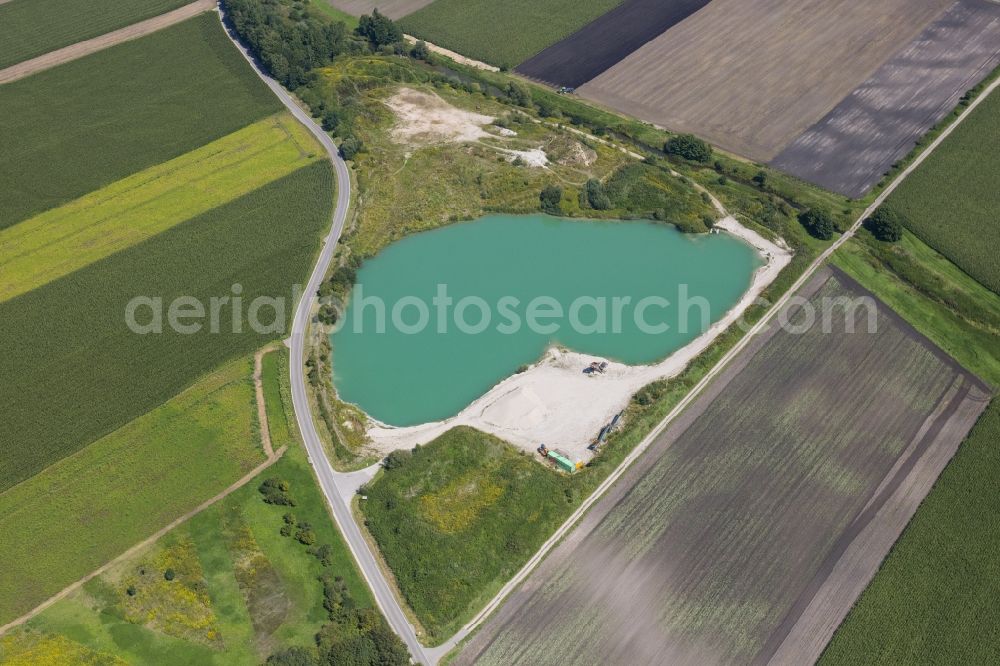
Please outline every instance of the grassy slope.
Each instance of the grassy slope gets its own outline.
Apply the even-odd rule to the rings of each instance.
[[[283,458],[261,476],[287,479],[298,505],[291,510],[299,520],[311,522],[319,543],[333,546],[332,564],[327,570],[301,544],[278,533],[288,508],[263,504],[254,481],[167,535],[150,549],[108,572],[29,622],[27,630],[16,630],[0,646],[0,662],[5,648],[12,653],[35,641],[72,640],[79,649],[99,651],[107,657],[118,656],[132,663],[172,665],[182,663],[242,664],[259,663],[268,653],[287,645],[311,645],[315,631],[328,619],[317,577],[326,570],[342,576],[359,607],[372,606],[370,594],[327,513],[325,501],[317,488],[302,446],[294,440]],[[187,634],[192,627],[181,626],[180,636],[165,634],[125,620],[126,588],[141,563],[157,562],[157,553],[177,542],[192,541],[221,643],[214,644]],[[287,350],[266,355],[264,380],[269,418],[291,419],[292,415],[283,411],[282,404],[291,404],[287,381]],[[270,571],[277,575],[278,586],[273,575],[254,575],[242,589],[237,581],[235,563],[247,554],[246,539],[233,539],[235,525],[248,528],[257,552],[266,560],[255,560],[257,572]],[[254,630],[253,619],[261,620],[260,611],[276,607],[285,609],[280,624],[265,637]],[[172,610],[169,596],[151,605],[162,612]],[[263,607],[257,593],[268,592]],[[147,590],[137,584],[140,596]]]
[[[492,0],[437,0],[431,4],[401,19],[399,23],[406,32],[471,58],[500,66],[504,65],[513,67],[579,29],[621,3],[621,0],[596,0],[582,4],[577,0],[509,0],[503,3]]]
[[[573,479],[551,472],[500,440],[463,426],[450,431],[415,452],[412,459],[402,467],[386,471],[368,490],[369,501],[360,503],[368,525],[409,604],[432,638],[441,640],[455,631],[467,615],[481,607],[565,518],[575,496]]]
[[[1000,293],[1000,190],[997,186],[996,174],[1000,171],[1000,151],[996,150],[996,136],[1000,135],[1000,94],[994,92],[970,116],[890,197],[889,204],[904,213],[913,232],[964,270],[995,292]],[[940,192],[947,192],[950,196],[942,197]]]
[[[947,467],[875,577],[828,646],[819,663],[823,666],[855,664],[983,664],[1000,662],[1000,608],[995,602],[1000,593],[1000,562],[996,549],[1000,539],[1000,496],[994,491],[1000,470],[1000,403],[995,400]]]
[[[94,0],[68,3],[63,0],[14,0],[0,6],[0,69],[80,41],[86,40],[161,14],[186,4],[191,0],[146,0],[139,2],[132,0]]]
[[[248,360],[240,359],[207,376],[175,398],[25,482],[0,494],[0,560],[6,564],[0,573],[0,624],[13,619],[227,486],[264,460],[252,417],[253,391]]]
[[[858,237],[844,246],[834,255],[834,262],[899,313],[920,331],[971,371],[994,386],[1000,386],[1000,298],[962,272],[941,255],[907,232],[898,246],[879,248],[879,243],[863,230]],[[913,282],[906,279],[880,260],[877,253],[880,248],[896,253]]]
[[[165,317],[163,334],[136,335],[125,325],[125,304],[138,295],[163,298],[164,310],[178,296],[193,296],[208,306],[210,297],[230,296],[233,284],[241,284],[243,302],[248,306],[258,294],[285,298],[284,322],[292,317],[292,286],[303,281],[317,249],[317,238],[327,225],[332,204],[330,164],[320,161],[150,239],[33,291],[0,304],[0,347],[6,351],[4,382],[0,383],[0,402],[6,409],[0,424],[0,488],[5,489],[164,402],[208,370],[279,337],[280,333],[257,334],[245,324],[241,334],[232,333],[232,307],[221,308],[219,333],[212,335],[208,326],[193,336],[171,332]],[[262,324],[271,321],[270,309],[261,311]]]
[[[227,38],[215,14],[208,13],[149,36],[114,47],[1,87],[0,101],[0,211],[0,229],[71,200],[148,167],[178,156],[282,109],[280,104],[259,80]]]
[[[320,148],[305,128],[284,111],[166,162],[128,177],[58,208],[53,209],[0,231],[0,301],[25,293],[96,261],[133,246],[202,213],[233,200],[319,159]]]

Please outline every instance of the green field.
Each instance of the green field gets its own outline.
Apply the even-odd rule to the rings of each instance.
[[[0,301],[22,294],[113,254],[133,246],[204,212],[235,199],[315,161],[322,151],[309,132],[286,111],[249,126],[167,162],[149,168],[58,208],[50,210],[0,231]]]
[[[177,25],[0,87],[0,182],[0,229],[109,185],[142,170],[181,155],[283,109],[279,103],[227,39],[215,13],[208,13]]]
[[[178,396],[28,480],[0,494],[0,561],[6,563],[0,573],[0,625],[13,619],[143,539],[250,471],[265,459],[256,430],[250,360],[243,357],[206,376]]]
[[[293,442],[283,457],[252,482],[175,529],[147,549],[121,563],[0,640],[0,663],[78,663],[81,656],[91,656],[95,663],[112,663],[115,658],[131,664],[241,664],[261,663],[269,654],[288,646],[313,646],[315,633],[330,621],[319,576],[339,576],[358,609],[372,607],[372,600],[350,554],[333,525],[300,443]],[[317,544],[330,546],[325,565],[293,536],[281,536],[284,514],[293,512],[298,526],[309,523]],[[286,350],[266,357],[264,383],[288,401]],[[265,504],[258,490],[260,480],[274,477],[288,482],[295,507]],[[274,392],[268,391],[267,414],[288,418]],[[247,400],[241,418],[247,419],[254,408]],[[168,567],[176,572],[173,582],[163,578]]]
[[[322,160],[151,238],[21,296],[0,303],[0,345],[5,351],[4,381],[0,385],[0,401],[6,410],[0,422],[0,489],[5,489],[168,400],[207,371],[283,336],[281,332],[255,333],[246,322],[239,334],[233,333],[233,304],[220,308],[218,333],[213,334],[207,320],[200,333],[185,335],[171,331],[165,312],[163,334],[136,334],[125,323],[125,307],[136,295],[162,299],[164,311],[175,297],[192,296],[208,308],[212,297],[232,296],[234,283],[242,286],[242,302],[248,306],[257,295],[285,298],[286,304],[278,319],[283,331],[293,312],[293,285],[304,281],[315,254],[319,236],[329,223],[332,200],[331,164]],[[262,325],[271,323],[273,310],[265,306],[260,317]]]
[[[620,4],[622,0],[594,0],[584,3],[574,0],[509,0],[503,3],[492,0],[437,0],[431,4],[401,19],[398,24],[408,33],[471,58],[500,66],[513,67],[574,32]]]
[[[0,5],[0,69],[78,42],[86,40],[164,13],[187,4],[190,0],[96,0],[85,2],[67,2],[63,0],[14,0]]]
[[[499,439],[462,426],[415,450],[403,466],[385,471],[367,490],[369,500],[360,504],[369,528],[408,603],[433,641],[439,642],[459,628],[465,618],[477,611],[567,517],[578,497],[571,478],[553,473]]]
[[[909,232],[896,244],[879,243],[863,228],[857,237],[842,247],[834,256],[833,262],[873,292],[920,331],[968,369],[995,387],[1000,386],[1000,297],[985,288]]]
[[[1000,497],[995,488],[1000,469],[1000,404],[994,400],[940,478],[864,593],[832,639],[819,663],[823,666],[858,664],[994,664],[1000,662],[1000,606],[995,602],[1000,594],[1000,560],[997,556],[997,545],[1000,541]]]
[[[1000,135],[1000,93],[993,92],[916,171],[910,175],[890,197],[887,203],[905,215],[909,229],[970,275],[995,292],[1000,293],[1000,192],[995,174],[1000,173],[1000,151],[996,150],[996,136]]]

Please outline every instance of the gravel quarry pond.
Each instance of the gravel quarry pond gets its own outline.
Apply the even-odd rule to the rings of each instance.
[[[656,362],[687,344],[737,303],[763,259],[750,245],[728,234],[684,235],[670,225],[645,221],[586,221],[537,216],[495,215],[410,236],[389,246],[361,267],[351,298],[332,336],[334,384],[341,399],[356,404],[384,425],[407,426],[441,420],[454,415],[520,367],[537,361],[553,343],[601,359],[636,365]]]

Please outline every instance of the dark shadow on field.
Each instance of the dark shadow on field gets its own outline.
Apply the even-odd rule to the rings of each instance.
[[[818,122],[790,143],[770,164],[775,167],[810,182],[852,198],[859,198],[868,192],[896,162],[912,150],[917,140],[951,111],[965,92],[972,88],[1000,63],[1000,4],[984,0],[959,0],[896,55],[885,63]]]
[[[708,4],[710,0],[626,0],[622,4],[516,67],[515,72],[554,86],[577,87],[605,71],[656,37]]]

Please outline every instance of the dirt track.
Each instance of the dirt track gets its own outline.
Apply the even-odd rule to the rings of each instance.
[[[100,36],[95,38],[74,44],[17,64],[0,71],[0,84],[9,83],[56,66],[96,52],[117,44],[144,36],[187,19],[216,7],[216,0],[195,0],[194,2],[167,13]]]
[[[772,159],[784,146],[827,113],[855,87],[952,4],[954,0],[885,0],[866,4],[844,0],[715,0],[579,89],[581,95],[669,129],[696,133],[724,148],[763,162]]]

